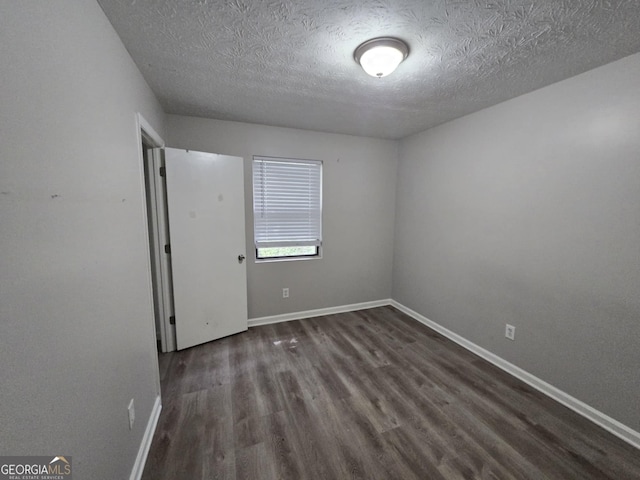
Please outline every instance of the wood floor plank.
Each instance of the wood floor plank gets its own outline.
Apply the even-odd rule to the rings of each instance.
[[[232,480],[236,478],[235,445],[233,441],[234,435],[234,428],[232,416],[232,407],[230,389],[229,384],[206,390],[202,390],[196,393],[196,401],[198,429],[201,433],[202,462],[202,479],[212,478]]]
[[[275,472],[276,476],[270,478],[287,479],[301,479],[305,477],[302,474],[304,469],[303,458],[293,427],[288,418],[282,411],[277,413],[264,417],[265,425],[265,443],[268,447],[268,461],[271,463],[270,468]],[[261,478],[265,476],[264,470],[259,476],[252,478]]]
[[[275,470],[275,465],[271,458],[265,443],[258,443],[247,447],[238,449],[236,453],[236,479],[251,480],[262,478],[292,478],[285,476],[279,476]],[[210,478],[216,478],[214,475]]]
[[[397,457],[397,462],[402,465],[405,472],[403,478],[446,480],[449,478],[440,471],[443,459],[446,458],[443,452],[439,449],[437,445],[421,443],[418,442],[415,437],[408,433],[408,427],[400,427],[383,433],[383,437],[393,448],[393,450]]]
[[[640,479],[640,452],[609,433],[390,306],[252,328],[247,332],[179,352],[159,355],[163,407],[143,475],[143,480],[240,479],[288,480],[342,479],[385,480],[393,479],[616,480]]]
[[[335,410],[338,414],[343,427],[340,433],[341,443],[341,456],[350,475],[354,478],[376,479],[403,478],[400,474],[402,465],[398,464],[393,457],[391,447],[380,434],[374,423],[370,419],[369,409],[365,399],[353,396],[341,400],[335,403]]]

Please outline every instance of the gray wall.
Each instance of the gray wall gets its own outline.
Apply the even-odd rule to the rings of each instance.
[[[167,119],[168,146],[240,156],[245,159],[246,234],[249,314],[251,318],[390,298],[391,290],[395,196],[395,179],[397,163],[397,142],[393,141],[239,123],[169,115]],[[263,155],[323,160],[323,259],[258,264],[254,263],[251,165],[252,155]],[[290,287],[290,298],[282,299],[282,287]]]
[[[400,146],[397,197],[393,298],[418,312],[635,429],[640,430],[639,398],[640,332],[640,74],[640,55],[635,55],[403,140]],[[516,341],[503,338],[506,322],[516,326]]]
[[[0,435],[1,455],[72,455],[76,479],[123,479],[129,477],[158,388],[143,197],[134,112],[140,111],[160,133],[163,129],[163,113],[96,1],[2,1],[0,20],[0,243]],[[127,404],[135,397],[137,419],[133,431],[128,430]]]

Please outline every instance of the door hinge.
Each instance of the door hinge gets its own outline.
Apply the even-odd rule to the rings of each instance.
[[[175,316],[170,316],[169,321],[170,325],[175,325]]]
[[[164,250],[166,254],[171,254],[171,248],[170,244],[166,244],[164,247]]]
[[[166,168],[165,166],[161,166],[159,169],[159,173],[161,177],[165,177],[166,175]]]

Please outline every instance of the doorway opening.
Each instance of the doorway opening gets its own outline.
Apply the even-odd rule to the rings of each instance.
[[[247,330],[247,287],[246,283],[243,158],[171,148],[165,149],[162,140],[138,113],[140,170],[145,196],[145,213],[149,252],[149,268],[154,318],[152,326],[155,344],[159,353],[181,350],[242,331]]]

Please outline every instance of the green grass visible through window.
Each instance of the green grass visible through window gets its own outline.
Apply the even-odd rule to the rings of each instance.
[[[288,257],[311,256],[318,255],[318,247],[312,246],[297,246],[293,247],[284,247],[262,248],[257,248],[257,255],[258,259],[279,258]]]

